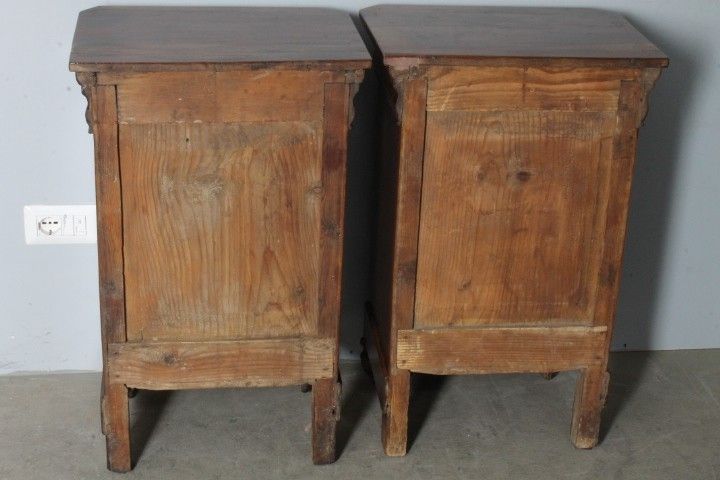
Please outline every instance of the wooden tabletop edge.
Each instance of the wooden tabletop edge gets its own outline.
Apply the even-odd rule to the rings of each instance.
[[[401,70],[405,70],[410,67],[416,66],[471,65],[476,63],[505,62],[531,63],[536,62],[566,62],[589,66],[598,65],[616,64],[620,66],[628,66],[666,68],[669,64],[669,57],[600,57],[526,56],[488,56],[466,55],[432,55],[414,56],[399,54],[381,54],[382,60],[385,66]]]
[[[352,70],[367,69],[371,67],[371,59],[369,55],[367,59],[349,60],[325,59],[296,61],[298,60],[278,61],[251,61],[229,62],[144,62],[122,63],[117,62],[99,63],[90,63],[75,61],[71,58],[69,62],[68,67],[71,72],[148,72],[181,71],[235,70],[248,70],[269,68],[306,70],[322,68],[330,70]]]

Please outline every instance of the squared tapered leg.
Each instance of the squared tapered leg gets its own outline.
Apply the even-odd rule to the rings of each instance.
[[[312,417],[312,437],[313,463],[317,465],[334,463],[336,459],[336,435],[340,412],[341,383],[332,377],[325,379],[319,379],[314,382],[312,389],[313,396]]]
[[[605,403],[609,379],[609,375],[604,366],[596,366],[582,370],[577,381],[573,411],[571,440],[575,447],[586,449],[594,447],[598,442],[601,418],[601,412]]]
[[[385,404],[383,409],[382,426],[382,441],[385,453],[389,456],[402,456],[406,454],[407,449],[408,427],[408,414],[410,391],[410,372],[407,370],[397,370],[389,375],[386,381],[386,387]]]
[[[123,384],[104,385],[101,403],[102,411],[103,431],[106,437],[107,461],[108,469],[115,472],[128,472],[132,469],[130,445],[129,407],[128,390]]]

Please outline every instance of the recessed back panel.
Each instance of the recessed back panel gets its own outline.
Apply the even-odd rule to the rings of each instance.
[[[478,108],[465,110],[442,110],[442,102],[431,104],[428,112],[418,255],[415,327],[462,325],[547,323],[572,324],[590,323],[601,252],[609,175],[611,164],[616,113],[611,102],[595,102],[579,105],[522,96],[521,84],[517,108],[507,109],[510,100],[506,91],[498,105],[506,107],[495,110],[486,90],[477,89],[485,97]],[[562,89],[557,86],[552,91],[555,99]],[[553,108],[536,108],[544,102]],[[438,100],[431,90],[428,98]],[[589,110],[586,105],[594,105],[596,111]],[[464,95],[469,95],[466,82]]]

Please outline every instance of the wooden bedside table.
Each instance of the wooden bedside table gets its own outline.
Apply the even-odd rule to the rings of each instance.
[[[572,442],[580,449],[595,446],[609,377],[606,369],[618,290],[637,131],[647,111],[646,97],[668,59],[619,15],[588,9],[454,7],[425,6],[377,6],[363,10],[360,15],[376,44],[375,58],[384,81],[383,157],[380,163],[380,212],[375,280],[374,315],[369,316],[365,338],[383,410],[383,443],[387,455],[403,455],[406,451],[410,371],[442,375],[580,370],[572,422]]]
[[[101,314],[103,339],[102,424],[107,440],[108,467],[116,472],[131,470],[127,388],[168,389],[313,384],[313,461],[320,464],[334,461],[339,394],[338,351],[347,134],[352,114],[351,101],[370,58],[348,14],[327,9],[102,7],[84,11],[79,16],[70,62],[89,104],[87,119],[95,139]]]

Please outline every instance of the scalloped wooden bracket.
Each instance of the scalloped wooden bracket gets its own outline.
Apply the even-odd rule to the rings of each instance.
[[[396,116],[399,122],[401,121],[403,112],[405,95],[404,93],[407,82],[415,79],[420,76],[425,74],[425,68],[421,66],[417,63],[417,59],[412,59],[413,61],[409,61],[411,59],[399,59],[395,62],[388,65],[389,77],[392,83],[392,86],[397,95],[395,106]],[[398,60],[408,60],[408,61],[401,61]]]
[[[348,107],[348,120],[347,124],[348,132],[353,128],[355,117],[356,108],[355,107],[355,102],[357,99],[357,94],[368,70],[360,69],[362,70],[350,70],[346,72],[346,80],[350,87]]]
[[[638,114],[636,126],[639,128],[643,125],[648,112],[648,98],[651,91],[663,70],[659,68],[647,68],[642,70],[642,74],[640,79],[642,90],[643,90],[638,109]]]
[[[85,116],[88,127],[88,133],[93,134],[93,122],[91,106],[92,104],[92,97],[94,89],[97,83],[97,78],[95,72],[76,72],[76,80],[81,87],[81,91],[87,102]]]

